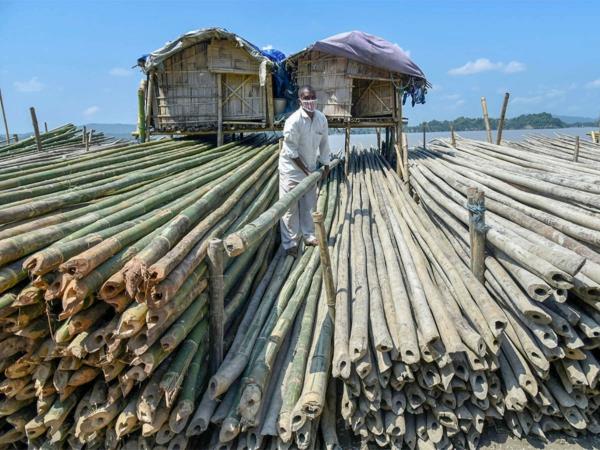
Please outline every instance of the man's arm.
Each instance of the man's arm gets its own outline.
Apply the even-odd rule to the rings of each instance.
[[[292,160],[307,176],[311,174],[310,173],[303,161],[300,157],[296,157],[298,158],[292,158]]]

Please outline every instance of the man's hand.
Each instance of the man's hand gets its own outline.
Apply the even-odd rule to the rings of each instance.
[[[323,171],[321,180],[326,180],[328,176],[330,171],[329,166],[330,165],[325,165]]]
[[[297,157],[299,158],[292,158],[293,162],[295,163],[297,167],[301,169],[307,176],[310,175],[310,172],[305,165],[301,158]]]

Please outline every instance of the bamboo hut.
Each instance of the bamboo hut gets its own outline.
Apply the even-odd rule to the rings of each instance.
[[[380,142],[380,130],[384,127],[386,135],[384,153],[388,161],[395,162],[399,174],[407,181],[407,146],[403,144],[403,118],[402,105],[409,97],[413,106],[424,101],[429,85],[423,72],[398,45],[379,37],[358,31],[353,31],[338,34],[317,42],[303,50],[288,57],[285,62],[292,79],[297,86],[309,84],[317,91],[317,108],[327,116],[330,128],[345,128],[345,155],[349,154],[351,128],[375,128]]]
[[[319,41],[286,59],[286,63],[297,86],[308,84],[315,88],[317,95],[318,107],[328,118],[331,126],[348,124],[369,127],[381,125],[395,125],[399,106],[397,93],[412,98],[412,104],[423,103],[428,85],[424,74],[399,46],[383,39],[360,31],[353,31],[335,35],[326,39]]]
[[[197,134],[218,132],[220,142],[224,132],[240,129],[261,130],[273,125],[271,62],[258,48],[246,40],[222,28],[209,28],[189,32],[137,61],[147,77],[143,85],[143,106],[140,111],[148,133],[163,134]]]

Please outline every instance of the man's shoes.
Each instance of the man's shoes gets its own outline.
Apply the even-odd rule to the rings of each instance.
[[[312,236],[304,238],[304,241],[305,245],[310,246],[318,246],[318,241],[315,236]]]
[[[298,248],[299,247],[295,246],[287,249],[286,250],[286,254],[287,256],[291,256],[295,258],[298,256]]]

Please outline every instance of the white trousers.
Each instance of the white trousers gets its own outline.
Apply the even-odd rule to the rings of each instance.
[[[317,197],[316,192],[316,186],[313,186],[310,190],[288,209],[281,219],[280,224],[282,244],[285,250],[298,245],[301,238],[307,238],[314,237],[315,232],[313,220],[311,214],[315,209]],[[280,176],[279,189],[279,198],[280,198],[295,187],[299,182],[288,178]]]

